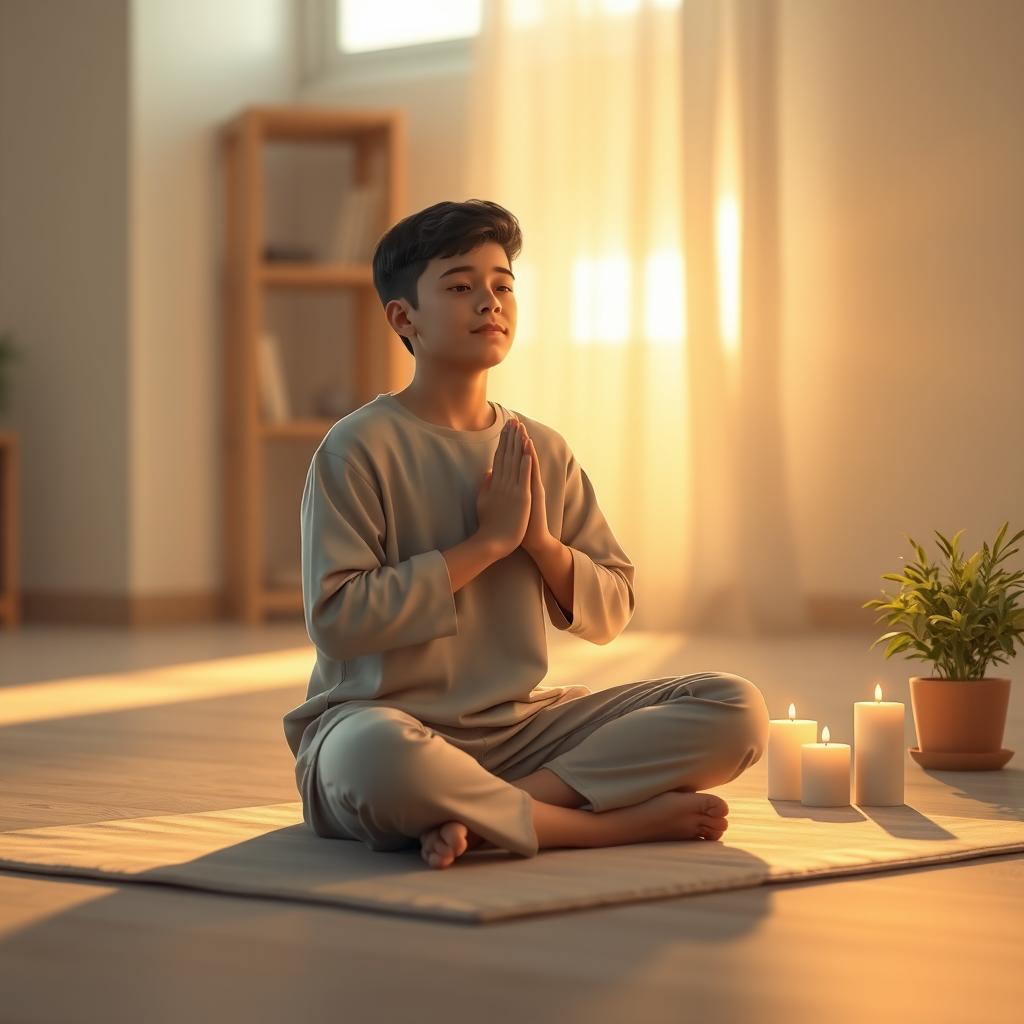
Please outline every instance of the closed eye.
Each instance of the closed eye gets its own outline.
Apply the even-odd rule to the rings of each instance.
[[[462,284],[453,286],[447,290],[453,290],[457,288],[470,287],[467,285]],[[504,287],[508,291],[512,292],[512,288],[508,286],[503,285],[498,288]]]

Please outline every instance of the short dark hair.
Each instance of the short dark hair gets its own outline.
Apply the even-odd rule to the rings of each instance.
[[[374,251],[372,261],[374,285],[384,308],[390,300],[405,299],[418,310],[418,281],[431,259],[463,254],[488,241],[495,241],[502,246],[511,264],[522,249],[522,233],[516,217],[502,206],[486,200],[470,199],[464,202],[443,201],[426,208],[399,221],[380,238]],[[410,340],[398,334],[410,354],[415,355]]]

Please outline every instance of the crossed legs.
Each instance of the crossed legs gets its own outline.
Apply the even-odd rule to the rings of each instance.
[[[727,827],[728,804],[719,797],[681,787],[628,807],[602,812],[578,810],[587,799],[551,771],[542,768],[510,784],[527,792],[533,799],[533,821],[540,848],[559,847],[593,847],[672,839],[698,839],[719,840]],[[495,848],[458,821],[450,821],[421,835],[421,857],[433,868],[446,868],[470,848]]]
[[[310,819],[319,834],[364,840],[373,850],[403,849],[418,842],[424,860],[432,867],[446,867],[473,846],[493,846],[531,857],[540,848],[605,846],[675,839],[719,839],[727,826],[725,800],[699,790],[730,781],[760,757],[767,742],[767,709],[761,696],[748,681],[716,672],[688,677],[669,677],[614,689],[591,700],[594,714],[604,712],[605,722],[579,742],[520,780],[503,781],[408,713],[394,707],[362,708],[335,724],[325,736],[317,757],[316,793]],[[569,704],[577,729],[589,711],[582,698]]]

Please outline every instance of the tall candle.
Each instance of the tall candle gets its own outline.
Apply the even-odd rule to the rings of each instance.
[[[823,742],[804,744],[801,749],[802,789],[801,802],[808,806],[847,806],[850,802],[850,745],[842,743],[830,743],[829,729],[825,726],[822,735]]]
[[[817,736],[817,721],[795,719],[795,705],[790,703],[788,719],[770,720],[767,756],[768,778],[768,799],[801,800],[801,746],[814,741]]]
[[[904,737],[905,705],[900,702],[881,700],[882,693],[880,685],[876,684],[874,701],[854,702],[854,802],[861,805],[890,806],[904,804]]]

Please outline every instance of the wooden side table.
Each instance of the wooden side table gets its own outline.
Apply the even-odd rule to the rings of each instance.
[[[19,626],[21,621],[21,602],[19,572],[19,558],[20,525],[18,514],[20,503],[19,435],[12,431],[0,431],[0,621],[8,628]]]

